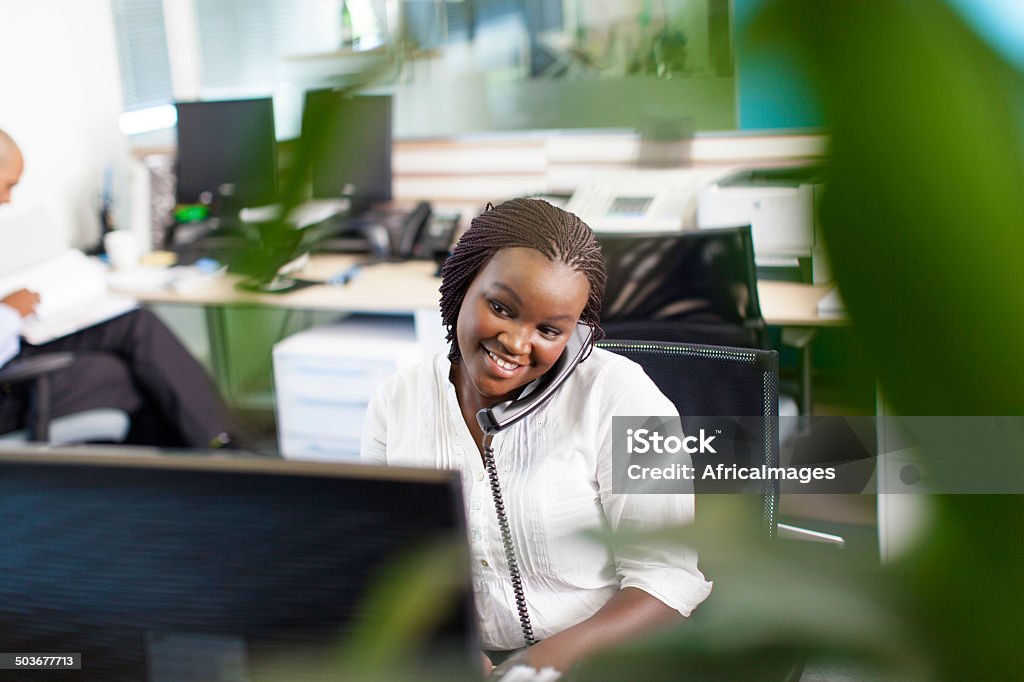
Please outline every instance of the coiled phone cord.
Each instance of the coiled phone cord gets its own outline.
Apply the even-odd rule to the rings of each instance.
[[[483,462],[488,475],[510,578],[512,583],[516,605],[525,642],[528,647],[536,644],[528,611],[524,592],[522,579],[519,569],[507,514],[503,502],[503,498],[494,457],[494,451],[491,445],[493,433],[485,432],[482,442]]]

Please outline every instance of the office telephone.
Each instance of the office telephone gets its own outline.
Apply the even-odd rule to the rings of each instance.
[[[526,386],[518,398],[479,410],[475,416],[483,432],[483,460],[488,476],[518,613],[526,645],[531,646],[536,643],[530,620],[508,519],[505,509],[492,446],[494,435],[518,422],[544,405],[587,355],[592,347],[593,327],[579,322],[563,352],[551,369],[541,377]]]
[[[412,259],[433,259],[448,252],[458,224],[458,216],[436,216],[428,202],[421,202],[410,211],[399,212],[382,210],[372,210],[360,215],[343,218],[333,224],[319,227],[322,237],[316,245],[319,251],[366,251],[377,261],[402,261]]]
[[[675,231],[696,228],[697,195],[702,187],[723,174],[723,169],[687,169],[683,170],[631,170],[591,177],[577,188],[565,208],[578,216],[595,231],[630,232]]]

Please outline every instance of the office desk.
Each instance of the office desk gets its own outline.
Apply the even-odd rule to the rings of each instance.
[[[316,285],[281,294],[257,293],[237,289],[239,278],[232,275],[215,277],[185,291],[115,291],[133,296],[145,303],[194,304],[215,307],[225,305],[261,305],[293,309],[394,314],[410,314],[420,309],[435,308],[438,304],[440,279],[433,276],[437,266],[427,261],[410,261],[402,263],[382,263],[362,268],[347,285]],[[322,281],[346,270],[359,261],[358,257],[343,255],[317,255],[312,258],[309,265],[297,274],[298,278]]]
[[[792,327],[820,327],[843,326],[849,323],[846,317],[833,315],[819,315],[817,307],[818,303],[834,286],[833,284],[821,284],[815,285],[785,282],[758,280],[758,292],[762,313],[766,323],[770,325]]]
[[[434,276],[436,264],[425,261],[409,261],[401,263],[384,263],[363,267],[346,285],[316,285],[283,294],[267,294],[244,291],[235,288],[239,278],[229,275],[213,278],[185,291],[118,291],[133,296],[145,303],[205,305],[207,330],[209,336],[212,368],[219,382],[224,385],[227,362],[227,333],[223,307],[244,305],[350,313],[412,315],[418,310],[437,310],[440,279]],[[817,302],[831,289],[832,285],[812,285],[760,280],[758,288],[763,316],[767,324],[798,330],[803,340],[795,344],[801,349],[801,377],[804,413],[809,414],[811,390],[810,341],[814,327],[846,325],[844,318],[818,315]],[[360,260],[359,256],[317,254],[298,276],[305,279],[323,281],[346,270]]]
[[[210,306],[247,304],[300,309],[393,314],[411,314],[417,310],[435,308],[438,304],[440,279],[433,276],[436,269],[435,264],[425,261],[410,261],[402,263],[383,263],[365,267],[346,285],[318,285],[282,294],[266,294],[243,291],[236,289],[237,278],[230,275],[211,279],[203,285],[184,292],[166,291],[119,291],[147,303],[194,304]],[[838,326],[848,323],[844,318],[818,315],[817,304],[833,285],[811,285],[772,281],[759,281],[758,289],[763,316],[768,325],[803,327]],[[322,281],[346,270],[358,261],[358,257],[345,255],[316,255],[298,277]]]

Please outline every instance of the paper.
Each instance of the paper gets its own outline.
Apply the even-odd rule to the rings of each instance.
[[[40,303],[35,313],[24,320],[21,336],[28,342],[37,345],[57,339],[125,313],[138,306],[134,299],[109,294],[106,285],[106,270],[102,264],[73,249],[68,249],[60,254],[28,268],[0,277],[0,298],[23,287],[40,293]]]
[[[181,294],[187,294],[199,291],[216,283],[227,268],[214,264],[204,268],[198,265],[169,267],[155,266],[142,266],[124,271],[112,271],[107,276],[107,284],[110,289],[127,295],[171,291]]]
[[[59,314],[54,314],[44,319],[29,318],[24,321],[21,336],[28,342],[34,345],[40,345],[71,334],[122,315],[138,307],[137,302],[133,299],[110,295],[106,295],[91,300],[83,301],[80,307],[69,309]]]

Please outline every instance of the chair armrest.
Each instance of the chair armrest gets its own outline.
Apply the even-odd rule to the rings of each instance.
[[[71,365],[74,361],[75,357],[74,353],[68,352],[55,352],[43,354],[27,359],[12,362],[0,369],[0,382],[9,383],[16,383],[35,379],[63,369]]]
[[[48,440],[51,409],[52,386],[49,379],[50,375],[71,365],[77,356],[72,352],[52,352],[10,363],[0,370],[0,382],[10,383],[31,381],[27,423],[30,439],[43,442]]]

